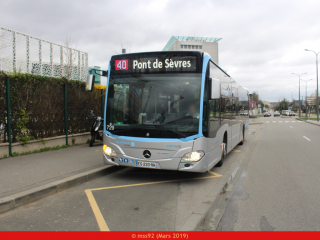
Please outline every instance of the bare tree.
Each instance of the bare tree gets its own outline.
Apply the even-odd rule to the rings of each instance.
[[[73,77],[73,69],[75,66],[77,59],[77,54],[79,54],[78,50],[76,48],[76,44],[75,47],[72,47],[74,42],[71,36],[72,35],[66,35],[66,36],[63,41],[64,46],[63,50],[63,56],[64,62],[63,60],[64,67],[62,67],[61,77],[63,76],[67,78],[68,79],[72,79]]]

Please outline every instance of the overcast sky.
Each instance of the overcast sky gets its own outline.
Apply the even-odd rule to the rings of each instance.
[[[291,100],[291,91],[293,91],[293,98],[298,99],[298,93],[298,77],[291,74],[308,72],[301,79],[314,79],[308,83],[308,95],[315,92],[316,86],[316,74],[315,53],[304,51],[305,47],[320,52],[320,1],[298,1],[294,0],[286,1],[257,0],[251,1],[227,0],[211,1],[191,0],[158,0],[154,1],[122,0],[109,1],[81,0],[6,0],[0,2],[0,26],[18,31],[50,41],[62,44],[66,35],[71,35],[75,46],[82,51],[89,53],[89,66],[97,65],[106,70],[111,56],[121,52],[122,45],[129,52],[154,51],[161,51],[171,36],[195,36],[223,38],[219,42],[219,65],[224,69],[241,85],[246,87],[251,91],[258,91],[261,100],[277,101],[281,96]],[[305,96],[305,86],[301,90],[301,96]]]

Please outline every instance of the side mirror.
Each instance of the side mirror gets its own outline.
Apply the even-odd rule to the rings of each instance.
[[[102,71],[101,77],[102,76],[103,76],[107,77],[108,73],[108,71]]]
[[[93,91],[94,82],[95,80],[95,76],[92,74],[91,74],[87,76],[86,87],[86,91]]]
[[[221,93],[221,89],[220,82],[219,80],[210,78],[211,88],[210,87],[211,91],[211,97],[209,98],[214,99],[220,99]]]

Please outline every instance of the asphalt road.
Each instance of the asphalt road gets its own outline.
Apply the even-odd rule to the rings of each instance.
[[[240,178],[226,208],[223,216],[216,230],[226,231],[320,231],[320,210],[319,206],[320,194],[320,126],[297,121],[295,118],[289,118],[270,117],[259,119],[265,123],[251,126],[251,132],[256,142],[256,146],[247,162],[246,166],[243,170]]]
[[[27,205],[15,209],[0,215],[0,231],[32,231],[80,231],[84,230],[89,231],[109,230],[113,231],[140,230],[178,230],[210,191],[219,178],[227,169],[246,145],[237,146],[238,151],[228,154],[222,167],[211,169],[212,173],[190,173],[171,171],[142,169],[138,168],[113,167],[106,176],[98,178]]]

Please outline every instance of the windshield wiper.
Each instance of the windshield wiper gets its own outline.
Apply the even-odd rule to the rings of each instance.
[[[164,127],[162,126],[164,125],[156,125],[154,126],[159,126],[160,129],[163,129],[168,130],[181,136],[185,138],[186,137],[188,136],[182,133],[168,128]]]

